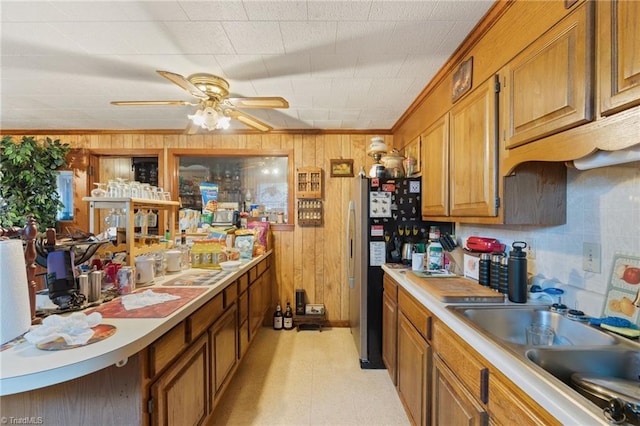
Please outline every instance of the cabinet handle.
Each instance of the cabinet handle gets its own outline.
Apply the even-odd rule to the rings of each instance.
[[[426,318],[426,331],[427,337],[426,335],[427,340],[431,340],[432,338],[432,316],[431,318],[430,316]]]
[[[484,368],[480,370],[480,398],[483,403],[486,404],[488,403],[489,395],[489,372],[488,368]]]

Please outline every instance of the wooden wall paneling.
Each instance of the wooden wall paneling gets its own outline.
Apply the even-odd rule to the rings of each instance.
[[[257,135],[251,134],[253,135],[247,135],[246,138],[246,144],[245,149],[262,149],[262,135]]]
[[[315,295],[314,297],[315,303],[325,303],[324,286],[326,283],[324,273],[324,259],[327,252],[325,245],[325,239],[327,228],[326,223],[321,227],[313,227],[314,231],[315,251],[315,277],[314,281],[315,287]],[[325,152],[325,147],[327,135],[318,135],[315,139],[315,164],[320,164],[323,171],[328,170],[328,161]],[[324,216],[323,221],[326,221],[327,215],[327,204],[329,200],[326,188],[323,188],[322,198],[324,203]],[[326,173],[322,173],[322,178],[326,184]]]
[[[325,192],[324,225],[321,231],[322,235],[324,253],[322,267],[324,274],[321,288],[326,311],[332,319],[339,319],[343,316],[341,302],[343,277],[345,269],[345,235],[344,229],[346,205],[343,201],[343,193],[342,188],[352,181],[352,178],[346,178],[330,177],[330,173],[325,172],[330,168],[329,159],[334,158],[348,158],[343,153],[343,145],[347,145],[349,141],[345,144],[341,135],[326,135],[324,139],[324,186]]]
[[[296,264],[297,268],[296,275],[295,288],[304,288],[309,303],[316,303],[315,296],[315,282],[316,276],[315,272],[316,262],[316,245],[315,236],[316,232],[315,227],[301,227],[297,226],[295,230],[299,230],[299,238],[297,241],[296,248],[298,253],[303,253]],[[304,135],[302,139],[302,149],[296,150],[301,152],[300,162],[295,166],[298,167],[316,165],[316,151],[315,147],[316,141],[316,136],[312,135]],[[285,296],[294,300],[294,294],[290,294]]]
[[[280,134],[266,134],[262,136],[262,148],[266,150],[271,150],[275,149],[277,150],[281,149],[281,145],[282,135]]]

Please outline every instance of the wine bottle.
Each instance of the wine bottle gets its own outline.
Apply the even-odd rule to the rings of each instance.
[[[293,329],[293,316],[291,307],[290,302],[287,302],[286,309],[284,315],[283,326],[285,330],[289,330]]]
[[[283,316],[281,308],[281,306],[278,302],[275,312],[274,311],[273,326],[274,330],[282,330],[283,328]]]

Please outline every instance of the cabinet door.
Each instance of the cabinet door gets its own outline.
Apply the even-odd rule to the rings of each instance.
[[[449,114],[446,114],[434,123],[421,137],[422,161],[422,182],[423,188],[421,196],[422,202],[422,216],[445,216],[449,215]]]
[[[586,2],[542,36],[507,64],[503,72],[504,108],[504,119],[501,126],[506,149],[512,148],[584,123],[593,120],[593,43],[594,35],[593,12],[593,2]]]
[[[383,297],[382,322],[382,359],[394,384],[397,384],[396,370],[397,354],[397,330],[398,318],[397,303],[385,293]]]
[[[222,317],[217,320],[210,330],[211,351],[212,355],[212,366],[214,399],[216,399],[221,392],[236,364],[238,358],[237,354],[238,324],[237,309],[234,303],[225,313]]]
[[[209,375],[208,364],[209,360],[208,347],[208,336],[204,334],[180,357],[161,375],[151,387],[150,392],[153,403],[153,408],[151,416],[151,425],[190,425],[203,424],[209,413]]]
[[[256,279],[250,286],[248,291],[249,303],[249,322],[250,340],[253,340],[253,338],[262,324],[263,316],[263,301],[262,276]]]
[[[640,49],[640,2],[634,1],[626,1],[611,0],[598,2],[599,52],[599,64],[601,83],[601,115],[608,115],[636,105],[640,104]]]
[[[449,163],[450,171],[449,185],[450,195],[450,215],[455,216],[473,216],[477,217],[497,215],[497,157],[495,128],[496,130],[496,104],[495,81],[492,77],[456,104],[450,112],[450,159]],[[429,168],[428,164],[425,169]]]
[[[414,425],[427,425],[430,411],[429,400],[429,387],[431,363],[431,348],[404,315],[400,312],[398,323],[398,354],[397,387],[399,395]]]
[[[456,377],[440,359],[436,354],[433,358],[434,367],[433,370],[433,397],[432,410],[433,414],[432,423],[436,425],[486,425],[488,421],[488,416],[482,405],[473,398]]]

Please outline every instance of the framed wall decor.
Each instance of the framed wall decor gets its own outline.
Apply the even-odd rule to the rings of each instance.
[[[457,71],[453,74],[452,95],[452,102],[456,102],[459,98],[470,90],[472,86],[472,71],[473,57],[471,57],[465,61],[461,63]]]
[[[353,164],[353,159],[330,159],[330,177],[354,177]]]

